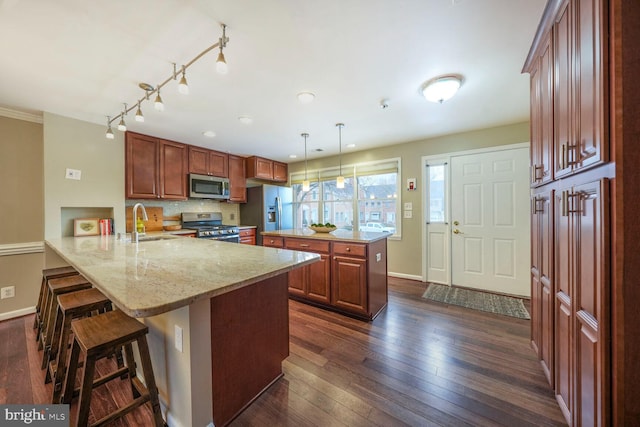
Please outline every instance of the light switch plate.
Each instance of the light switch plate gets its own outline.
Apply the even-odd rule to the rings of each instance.
[[[412,202],[405,202],[404,205],[404,210],[412,210]]]
[[[68,168],[66,169],[65,178],[68,179],[77,180],[81,180],[81,170],[77,170]]]

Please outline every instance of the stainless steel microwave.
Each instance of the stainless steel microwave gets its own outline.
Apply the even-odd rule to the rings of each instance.
[[[230,195],[230,188],[229,179],[220,177],[211,176],[196,174],[190,174],[189,179],[190,197],[195,198],[218,199],[228,199]]]

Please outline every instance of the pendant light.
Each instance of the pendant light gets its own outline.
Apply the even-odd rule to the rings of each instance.
[[[183,64],[181,71],[182,72],[182,76],[179,82],[178,87],[178,92],[185,95],[189,94],[189,89],[188,84],[186,78],[186,70],[184,65]],[[177,80],[177,74],[176,63],[173,63],[173,68],[174,72],[173,77],[174,80]]]
[[[107,116],[107,130],[105,135],[107,139],[114,139],[114,134],[111,127],[111,121],[110,116]]]
[[[228,71],[227,65],[223,51],[223,48],[226,47],[227,40],[226,35],[226,25],[222,24],[223,33],[222,36],[219,40],[219,53],[216,62],[216,71],[220,74],[226,74]]]
[[[305,178],[302,185],[303,187],[303,191],[309,191],[310,189],[310,183],[307,176],[307,139],[309,135],[308,133],[303,133],[300,135],[304,138],[305,152]]]
[[[336,126],[339,130],[339,175],[336,179],[336,188],[343,189],[345,186],[345,179],[343,175],[342,177],[341,166],[341,149],[342,145],[341,138],[341,130],[344,125],[343,123],[337,123]]]

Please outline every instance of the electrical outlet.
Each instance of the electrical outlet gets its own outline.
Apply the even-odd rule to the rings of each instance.
[[[235,213],[231,213],[230,216],[230,220],[235,220]]]
[[[15,286],[8,286],[0,289],[0,299],[12,298],[15,297]]]
[[[177,325],[174,325],[175,337],[175,347],[179,352],[183,352],[183,329]]]
[[[376,261],[379,262],[381,261],[381,253],[376,253]]]

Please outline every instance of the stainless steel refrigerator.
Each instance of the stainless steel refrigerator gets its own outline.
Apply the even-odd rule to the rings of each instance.
[[[265,184],[264,185],[247,188],[247,203],[240,205],[240,223],[243,225],[257,225],[256,243],[262,246],[262,231],[271,231],[289,229],[293,229],[293,195],[292,188],[273,185]]]

